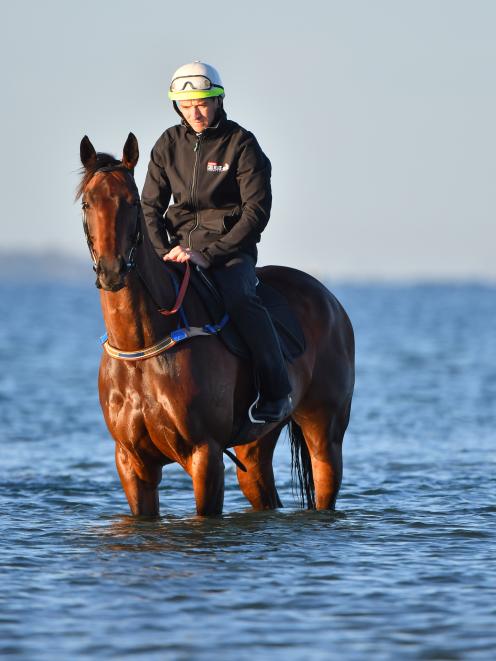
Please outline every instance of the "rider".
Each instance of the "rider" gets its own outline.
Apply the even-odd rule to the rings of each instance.
[[[149,235],[156,251],[166,261],[191,262],[209,271],[221,291],[228,314],[250,350],[260,381],[259,397],[250,410],[252,421],[263,422],[282,420],[291,411],[291,387],[276,332],[266,309],[257,296],[255,266],[257,258],[257,243],[269,219],[271,205],[270,162],[261,149],[254,135],[227,117],[223,107],[224,88],[216,68],[196,60],[179,68],[173,75],[168,95],[182,121],[164,132],[153,147],[142,195],[142,204]]]

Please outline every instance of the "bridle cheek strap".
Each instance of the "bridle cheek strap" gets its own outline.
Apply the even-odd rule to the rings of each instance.
[[[136,222],[136,228],[134,242],[130,249],[129,255],[126,261],[126,274],[136,266],[135,261],[135,255],[137,247],[142,242],[141,223],[141,206],[138,210],[138,214]],[[93,265],[93,270],[97,273],[97,261],[90,235],[86,215],[86,211],[83,207],[83,226],[86,239],[90,255]]]

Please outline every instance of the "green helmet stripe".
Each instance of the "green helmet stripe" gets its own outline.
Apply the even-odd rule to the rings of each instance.
[[[173,92],[169,90],[168,95],[169,99],[174,101],[198,99],[219,96],[224,94],[224,88],[220,87],[214,87],[208,90],[196,90],[190,89],[181,91]]]

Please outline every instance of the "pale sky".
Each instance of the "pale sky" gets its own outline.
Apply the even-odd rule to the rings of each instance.
[[[197,58],[215,65],[222,75],[226,90],[225,107],[229,117],[254,132],[273,164],[273,212],[262,239],[259,264],[285,264],[334,278],[470,278],[496,279],[496,248],[494,172],[496,148],[496,2],[489,0],[357,0],[289,2],[265,0],[172,3],[158,0],[2,1],[2,36],[0,40],[2,156],[1,160],[2,202],[0,249],[59,250],[87,258],[79,207],[72,202],[78,178],[80,139],[87,133],[98,151],[108,151],[120,157],[129,130],[137,135],[142,156],[135,175],[141,190],[151,148],[161,132],[178,121],[166,96],[171,74],[180,65]]]

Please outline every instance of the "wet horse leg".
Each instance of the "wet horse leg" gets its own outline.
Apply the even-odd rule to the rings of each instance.
[[[250,443],[240,446],[235,446],[236,455],[246,468],[246,473],[237,467],[237,476],[240,487],[244,495],[255,510],[261,510],[274,509],[282,506],[275,484],[272,464],[274,451],[281,429],[277,428],[264,436]]]
[[[136,458],[120,444],[116,442],[115,457],[116,465],[121,482],[132,513],[133,515],[158,516],[159,512],[159,505],[158,486],[160,482],[162,474],[162,469],[160,465],[153,465],[145,466],[140,462],[141,466],[137,466]]]
[[[192,478],[198,516],[217,516],[222,514],[224,495],[224,465],[222,455],[222,449],[214,443],[205,443],[195,449],[191,455],[190,459],[187,463],[186,468]]]
[[[320,510],[329,509],[334,509],[342,478],[342,444],[347,421],[343,424],[346,414],[344,416],[330,410],[326,407],[301,417],[296,415],[295,419],[301,427],[310,456],[315,490],[315,497],[316,509]]]

